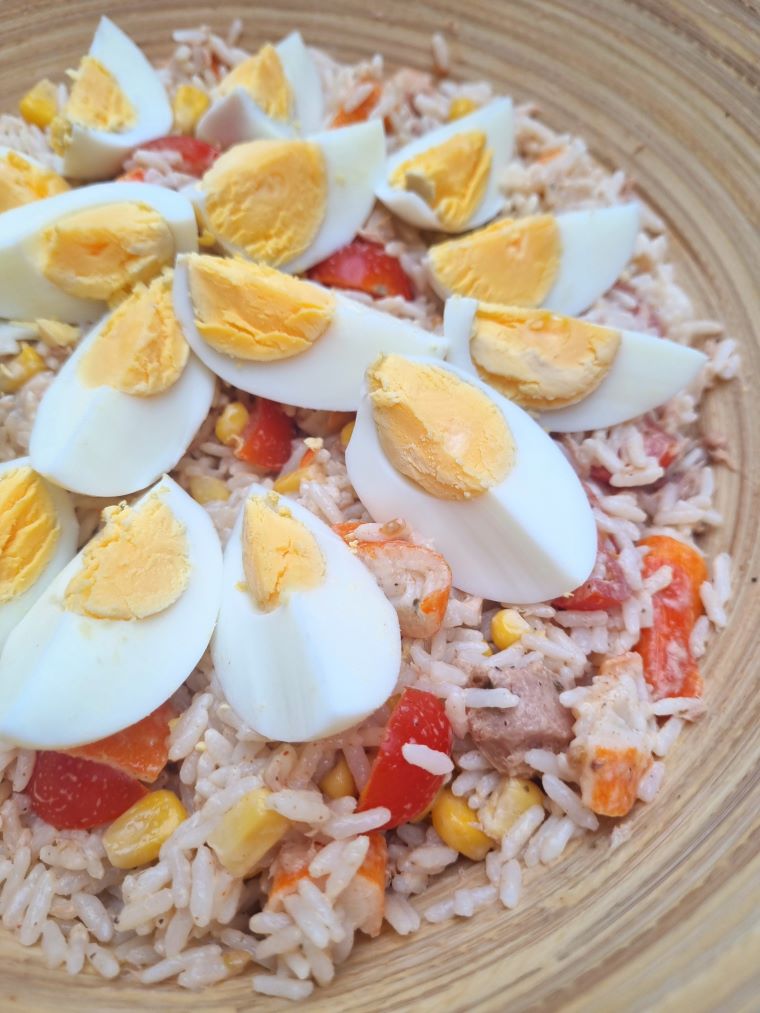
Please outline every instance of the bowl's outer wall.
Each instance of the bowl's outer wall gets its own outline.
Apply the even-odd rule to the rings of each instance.
[[[612,853],[604,836],[575,848],[567,859],[530,882],[519,912],[487,911],[472,920],[428,927],[411,942],[387,933],[371,944],[360,945],[333,985],[305,1005],[330,1011],[581,1010],[750,1010],[760,994],[758,916],[758,841],[760,710],[755,684],[760,558],[757,539],[760,409],[755,386],[760,380],[757,217],[758,197],[758,9],[736,0],[443,0],[439,3],[342,0],[261,4],[132,0],[128,3],[1,0],[0,109],[11,109],[23,91],[42,75],[56,77],[79,60],[100,13],[109,13],[155,58],[169,53],[171,28],[207,23],[224,30],[233,16],[243,17],[249,46],[299,26],[308,40],[350,60],[382,51],[390,63],[431,68],[430,34],[442,28],[451,43],[453,71],[459,78],[487,78],[519,100],[535,99],[552,126],[581,134],[604,161],[624,169],[670,226],[682,279],[702,314],[724,320],[745,355],[742,379],[708,399],[704,431],[726,437],[735,469],[719,469],[719,498],[726,525],[709,539],[709,548],[734,552],[736,597],[731,624],[710,653],[706,667],[709,716],[682,737],[668,762],[665,786],[655,804],[635,812],[633,840]],[[195,996],[167,986],[147,991],[127,982],[108,983],[90,976],[70,979],[43,966],[37,952],[24,950],[6,936],[0,940],[0,1007],[9,1010],[73,1010],[186,1009],[223,1011],[285,1008],[283,1003],[253,997],[247,976]]]

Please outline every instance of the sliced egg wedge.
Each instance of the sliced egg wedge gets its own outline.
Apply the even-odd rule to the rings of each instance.
[[[449,341],[408,321],[394,317],[315,284],[243,259],[193,254],[179,257],[175,271],[174,298],[175,314],[194,353],[217,375],[240,390],[300,407],[340,411],[356,410],[364,370],[380,353],[395,352],[445,357]]]
[[[425,531],[451,566],[454,586],[468,593],[499,602],[536,604],[570,592],[588,578],[596,559],[597,535],[592,511],[581,483],[561,450],[526,412],[471,375],[451,365],[424,358],[386,356],[368,370],[355,426],[345,454],[349,477],[360,499],[377,523],[402,517],[414,528]]]
[[[0,213],[69,190],[69,186],[59,173],[30,156],[4,146],[0,146]]]
[[[193,207],[188,198],[162,187],[148,184],[123,182],[98,184],[77,189],[4,212],[0,217],[0,318],[24,320],[47,318],[73,323],[91,322],[101,316],[110,300],[116,301],[139,282],[147,282],[173,263],[177,253],[197,250],[197,227]]]
[[[218,612],[223,557],[218,537],[207,512],[166,475],[130,507],[125,502],[104,511],[105,526],[57,576],[11,633],[0,658],[0,736],[28,748],[63,749],[99,740],[140,720],[169,698],[190,674],[208,645]]]
[[[178,463],[210,409],[215,387],[214,376],[190,351],[172,309],[172,272],[167,272],[146,286],[140,286],[116,309],[91,330],[60,370],[40,402],[31,435],[30,456],[37,470],[59,484],[78,493],[108,497],[125,495],[144,488]]]
[[[170,133],[173,116],[168,96],[157,72],[134,42],[107,17],[102,17],[95,32],[90,49],[72,76],[69,98],[61,113],[51,124],[50,135],[53,148],[62,158],[64,175],[81,180],[106,179],[117,174],[128,154],[143,143]]]
[[[198,123],[196,135],[201,139],[225,148],[242,141],[258,138],[281,138],[313,133],[323,126],[324,108],[321,80],[316,65],[299,32],[293,32],[272,47],[269,43],[230,71],[214,90],[211,106]]]
[[[76,551],[79,528],[68,493],[48,482],[32,468],[29,458],[25,457],[0,463],[0,651],[9,635],[59,572],[73,557]]]
[[[496,305],[452,296],[446,303],[444,333],[452,337],[448,361],[483,380],[514,402],[537,415],[542,426],[550,432],[578,432],[604,428],[635,418],[665,403],[694,380],[707,360],[703,352],[657,336],[609,327],[558,315],[549,311]]]
[[[615,283],[632,257],[640,223],[640,207],[636,201],[609,207],[499,220],[462,238],[447,241],[431,247],[427,260],[431,283],[442,299],[454,294],[507,305],[546,308],[568,316],[574,316],[586,310]]]
[[[499,179],[513,152],[513,109],[511,99],[499,98],[453,122],[432,130],[401,148],[390,156],[376,194],[380,201],[397,216],[420,228],[456,233],[481,226],[497,215],[505,203],[499,189]]]
[[[352,240],[367,218],[374,203],[374,188],[382,170],[385,154],[385,135],[379,119],[315,134],[303,139],[261,139],[234,146],[215,161],[203,178],[195,195],[196,205],[207,230],[225,252],[242,255],[292,273],[301,273]]]
[[[254,484],[242,508],[225,549],[222,603],[211,649],[215,668],[229,703],[248,725],[268,739],[287,742],[309,741],[335,734],[365,719],[392,694],[401,664],[398,616],[368,570],[338,535],[307,509]]]

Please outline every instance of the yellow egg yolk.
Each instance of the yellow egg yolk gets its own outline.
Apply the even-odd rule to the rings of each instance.
[[[538,306],[543,302],[556,280],[561,256],[561,241],[555,218],[549,214],[518,219],[502,219],[463,238],[445,242],[432,247],[429,252],[429,262],[433,274],[446,291],[486,301],[518,306]]]
[[[434,210],[442,226],[449,228],[463,228],[477,209],[485,193],[493,155],[488,147],[486,135],[478,131],[468,131],[457,134],[440,144],[426,150],[401,163],[390,176],[391,186],[416,193]]]
[[[397,470],[434,497],[460,501],[479,495],[503,480],[515,462],[515,446],[510,430],[499,408],[484,392],[443,368],[412,362],[395,354],[379,359],[366,373],[377,436],[388,459]]]
[[[329,326],[335,306],[335,299],[329,292],[271,268],[239,259],[193,255],[188,258],[188,276],[196,326],[203,339],[218,352],[247,361],[271,361],[289,358],[308,350]]]
[[[161,612],[178,600],[188,585],[190,569],[186,531],[159,494],[154,493],[136,508],[125,503],[104,509],[105,526],[88,544],[82,553],[82,567],[70,581],[64,594],[64,606],[69,611],[97,619],[120,620],[140,620]]]
[[[51,170],[37,166],[15,151],[8,151],[0,155],[0,213],[68,190],[69,186],[64,179]]]
[[[586,397],[599,385],[611,366],[619,348],[620,336],[617,331],[580,320],[560,316],[544,310],[507,307],[481,303],[474,320],[470,343],[471,358],[482,378],[512,400],[526,408],[538,411],[568,406]]]
[[[238,87],[244,89],[270,118],[280,121],[285,121],[291,118],[292,101],[292,92],[277,51],[270,44],[266,44],[259,52],[245,60],[233,69],[220,83],[216,93],[221,97],[227,96]]]
[[[174,237],[166,221],[153,209],[141,204],[125,202],[98,206],[73,213],[61,219],[42,232],[37,251],[37,260],[42,273],[50,282],[72,296],[115,302],[139,282],[148,282],[173,261],[175,252]]]
[[[60,529],[52,499],[42,479],[27,465],[0,473],[0,606],[17,597],[34,585],[51,559],[60,535]]]
[[[122,302],[103,327],[79,365],[79,376],[88,387],[108,386],[130,395],[149,396],[164,392],[175,384],[184,370],[189,354],[188,346],[174,313],[172,299],[172,272],[168,270],[147,287],[141,284]]]
[[[51,146],[59,154],[63,154],[70,143],[73,125],[93,130],[116,133],[131,129],[137,122],[137,112],[111,72],[98,60],[86,54],[82,59],[78,69],[71,73],[73,84],[62,115],[55,117],[50,127]]]
[[[202,179],[202,190],[205,196],[205,216],[208,228],[215,237],[231,244],[251,258],[275,266],[286,264],[307,250],[315,238],[324,220],[327,197],[327,175],[322,152],[316,144],[300,140],[257,140],[235,146],[218,159]]]
[[[325,563],[315,537],[307,527],[291,515],[286,508],[280,506],[277,495],[251,497],[244,506],[242,538],[243,566],[248,588],[261,611],[270,611],[278,607],[289,593],[313,589],[321,584],[325,576]]]

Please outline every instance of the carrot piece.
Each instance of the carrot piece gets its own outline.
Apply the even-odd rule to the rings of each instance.
[[[591,796],[587,803],[594,812],[610,817],[621,817],[627,814],[635,803],[639,785],[644,774],[651,764],[651,758],[644,755],[636,748],[616,749],[598,746],[594,752],[591,764],[594,776]]]

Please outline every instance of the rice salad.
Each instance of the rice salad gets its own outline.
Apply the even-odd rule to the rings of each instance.
[[[676,279],[664,226],[623,173],[603,170],[580,139],[550,130],[532,104],[514,105],[485,82],[456,83],[442,34],[431,40],[431,71],[385,69],[381,55],[349,66],[305,45],[299,34],[244,50],[238,21],[223,38],[207,28],[174,32],[174,55],[157,69],[105,18],[88,54],[64,82],[39,81],[0,123],[0,377],[0,910],[3,926],[55,968],[197,989],[243,974],[257,993],[297,1000],[330,982],[359,939],[517,906],[535,875],[598,836],[614,849],[628,841],[638,806],[654,803],[679,733],[706,713],[699,661],[728,618],[730,557],[705,558],[696,539],[723,522],[714,502],[714,468],[731,464],[722,435],[706,431],[699,411],[705,393],[738,373],[737,347],[718,321],[699,319]]]

